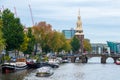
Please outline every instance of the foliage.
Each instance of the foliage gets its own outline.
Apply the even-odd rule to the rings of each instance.
[[[37,24],[33,27],[33,33],[35,37],[36,42],[40,44],[41,47],[43,52],[47,52],[46,53],[51,51],[55,52],[62,51],[62,50],[69,51],[71,48],[70,44],[66,41],[65,36],[61,33],[57,31],[51,29],[52,26],[50,24],[46,24],[46,22],[41,22]]]
[[[28,30],[27,36],[28,40],[29,38],[27,48],[24,52],[26,54],[31,54],[34,50],[35,39],[32,33],[32,31],[30,27]],[[27,44],[27,43],[26,42],[26,44]]]
[[[2,20],[0,18],[0,51],[4,49],[5,45],[5,39],[3,38],[2,27]]]
[[[71,46],[69,42],[67,41],[65,41],[63,47],[61,48],[67,52],[71,50]]]
[[[61,34],[59,32],[55,31],[54,30],[54,34],[51,41],[50,46],[53,52],[58,52],[58,49],[60,49],[64,43],[63,42],[61,38]]]
[[[51,25],[45,23],[45,22],[41,22],[37,24],[38,25],[33,26],[33,33],[35,37],[36,43],[38,44],[39,43],[41,47],[43,52],[47,52],[46,53],[50,51],[49,42],[50,44],[51,39],[50,39],[52,32]]]
[[[84,45],[84,51],[91,51],[92,49],[90,42],[86,39],[85,38],[83,43]]]
[[[6,55],[3,57],[2,56],[2,60],[5,61],[9,61],[11,59],[10,56]]]
[[[24,41],[20,47],[20,50],[24,52],[25,51],[27,50],[29,39],[27,36],[27,34],[25,34],[24,39]]]
[[[20,19],[19,18],[15,18],[14,15],[10,10],[6,9],[3,11],[2,18],[3,22],[3,26],[2,30],[3,32],[3,36],[5,39],[6,46],[6,50],[15,50],[19,49],[21,44],[22,44],[24,40],[24,36],[23,27],[20,22]]]
[[[72,50],[74,53],[78,51],[80,47],[80,41],[79,40],[75,35],[71,41]]]
[[[68,40],[67,41],[65,37],[61,32],[60,34],[60,39],[62,43],[60,44],[61,46],[61,48],[59,48],[59,51],[61,51],[65,50],[67,52],[71,50],[71,46],[69,41]]]

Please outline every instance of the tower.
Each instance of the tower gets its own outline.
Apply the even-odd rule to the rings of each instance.
[[[82,27],[82,23],[80,13],[80,9],[78,12],[78,19],[76,24],[77,24],[75,31],[76,31],[75,34],[75,35],[80,41],[80,47],[79,52],[82,53],[83,53],[83,46],[84,36]]]

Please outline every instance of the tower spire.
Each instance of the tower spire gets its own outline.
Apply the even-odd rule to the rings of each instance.
[[[80,7],[78,11],[78,16],[80,16]]]
[[[75,35],[79,40],[80,42],[80,46],[79,53],[81,53],[82,55],[84,47],[83,45],[84,37],[82,26],[82,23],[80,13],[80,8],[78,11],[78,19],[76,25],[77,23]]]
[[[78,17],[76,30],[76,34],[83,34],[82,23],[80,15],[80,8],[78,11]]]

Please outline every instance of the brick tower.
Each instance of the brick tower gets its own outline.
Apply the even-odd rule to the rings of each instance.
[[[76,24],[77,24],[77,26],[75,30],[76,30],[75,35],[80,41],[80,47],[79,52],[82,53],[83,53],[83,44],[84,36],[82,27],[82,23],[80,13],[80,9],[78,12],[78,20]]]

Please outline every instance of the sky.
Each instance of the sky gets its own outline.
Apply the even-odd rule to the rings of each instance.
[[[31,6],[33,17],[34,23],[37,23],[42,21],[46,21],[47,23],[52,25],[52,28],[58,31],[74,29],[76,28],[76,24],[78,15],[79,8],[80,10],[80,15],[81,17],[83,30],[85,37],[86,38],[90,39],[90,42],[93,43],[106,43],[106,41],[111,41],[120,42],[120,0],[0,0],[0,8],[1,10],[6,8],[10,9],[13,13],[15,13],[14,6],[16,9],[17,17],[19,17],[21,21],[22,24],[28,27],[33,26],[31,18],[29,6],[28,7],[29,3]]]

